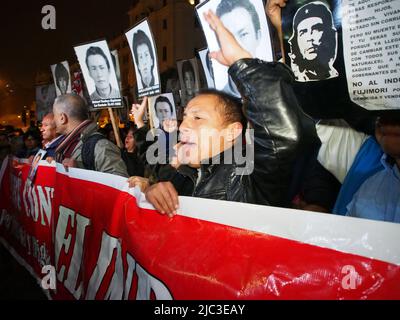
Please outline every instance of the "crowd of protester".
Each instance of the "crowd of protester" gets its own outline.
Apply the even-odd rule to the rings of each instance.
[[[229,73],[241,93],[241,101],[217,90],[201,90],[185,107],[183,121],[166,121],[163,126],[167,138],[158,140],[162,145],[157,154],[164,153],[166,161],[157,163],[149,162],[148,151],[155,142],[148,139],[149,133],[157,140],[156,134],[144,120],[147,98],[131,107],[135,122],[126,124],[119,134],[123,141],[123,149],[118,148],[115,134],[110,124],[100,129],[89,117],[88,106],[80,96],[68,94],[56,98],[52,113],[45,116],[39,129],[31,126],[25,133],[9,128],[0,132],[0,161],[8,154],[30,159],[41,148],[47,150],[47,160],[60,162],[66,167],[77,167],[127,177],[131,187],[139,186],[149,202],[162,214],[175,215],[179,206],[179,195],[252,203],[351,216],[400,223],[400,112],[379,115],[367,113],[352,103],[348,106],[356,111],[338,119],[318,119],[318,115],[311,114],[315,104],[321,103],[320,99],[309,100],[314,94],[312,85],[306,92],[294,84],[292,71],[281,62],[269,63],[252,58],[251,54],[241,47],[213,13],[208,13],[205,18],[216,33],[222,50],[210,56],[229,67]],[[241,164],[234,161],[217,163],[203,160],[213,160],[244,141],[246,127],[254,131],[252,169],[248,173]],[[280,10],[285,4],[285,0],[272,0],[268,2],[267,13],[280,34]],[[215,131],[220,135],[210,138],[223,140],[222,147],[211,150],[197,139],[205,130],[210,134]],[[179,136],[178,144],[171,147],[169,142]]]

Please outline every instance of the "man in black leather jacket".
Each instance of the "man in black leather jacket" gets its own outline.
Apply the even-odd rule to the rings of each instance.
[[[216,32],[221,47],[220,51],[211,53],[211,57],[230,67],[229,72],[241,93],[243,101],[243,112],[245,119],[241,118],[235,110],[235,101],[218,92],[207,92],[199,95],[191,100],[185,109],[184,119],[180,127],[180,142],[177,146],[178,163],[186,163],[176,166],[178,170],[169,170],[164,182],[157,183],[149,187],[145,192],[147,200],[160,212],[173,216],[178,208],[178,195],[193,196],[213,199],[244,202],[285,207],[287,193],[296,156],[302,151],[303,142],[315,138],[315,129],[312,121],[301,110],[292,89],[293,75],[290,69],[281,63],[269,63],[256,59],[252,59],[251,55],[238,44],[235,39],[212,12],[208,12],[205,16],[211,27]],[[243,165],[234,160],[229,163],[223,155],[221,164],[215,164],[215,159],[240,143],[242,138],[243,124],[246,120],[254,131],[254,154],[253,171],[249,174],[240,170]],[[222,138],[225,144],[218,150],[211,150],[203,143],[202,134],[214,131],[223,131]],[[211,133],[207,136],[214,140],[218,138]]]

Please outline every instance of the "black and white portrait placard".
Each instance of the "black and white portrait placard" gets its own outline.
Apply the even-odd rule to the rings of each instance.
[[[328,3],[319,1],[311,1],[307,3],[297,0],[298,7],[293,16],[291,23],[291,30],[288,42],[290,49],[288,53],[291,68],[295,75],[296,81],[303,82],[324,80],[338,77],[339,73],[334,66],[337,57],[338,49],[338,33],[337,28],[334,23],[333,15]]]
[[[122,101],[114,66],[109,48],[105,40],[98,41],[74,47],[85,81],[94,109],[113,107],[122,107]]]
[[[211,59],[209,56],[209,50],[210,49],[207,48],[203,49],[198,51],[198,52],[205,76],[208,88],[215,88],[214,78]]]
[[[41,121],[46,114],[50,112],[52,112],[53,105],[56,97],[56,91],[54,83],[49,85],[44,85],[36,86],[36,111],[37,121]]]
[[[64,61],[53,65],[51,65],[51,69],[54,81],[57,96],[66,94],[67,93],[71,93],[72,90],[71,85],[71,81],[69,65],[67,61]]]
[[[153,36],[147,19],[145,19],[125,33],[130,47],[134,63],[138,89],[138,94],[139,98],[146,96],[155,95],[161,92],[158,67],[157,52]]]
[[[262,0],[206,0],[196,6],[197,13],[201,23],[210,51],[219,51],[219,45],[215,34],[204,19],[204,13],[211,9],[221,20],[227,29],[231,32],[242,47],[252,54],[252,56],[266,61],[273,61],[273,53],[269,30],[265,12],[264,5]],[[216,89],[225,91],[227,93],[238,97],[240,96],[235,85],[228,75],[228,68],[220,64],[216,61],[212,60],[215,84]]]
[[[176,113],[176,109],[174,101],[173,94],[171,93],[166,93],[155,96],[151,96],[149,99],[149,104],[150,118],[152,122],[153,128],[165,129],[163,127],[164,120],[177,120]]]
[[[178,74],[179,76],[181,91],[181,95],[184,107],[197,93],[200,89],[200,79],[198,70],[198,66],[197,59],[193,57],[193,59],[177,61]]]
[[[28,183],[32,184],[34,182],[39,164],[39,161],[43,160],[47,152],[46,150],[40,149],[36,154],[33,159],[31,165],[31,167],[28,174]]]
[[[348,89],[351,100],[369,110],[400,109],[400,0],[386,1],[365,0],[361,2],[354,0],[342,0],[342,6],[343,52],[345,63]]]

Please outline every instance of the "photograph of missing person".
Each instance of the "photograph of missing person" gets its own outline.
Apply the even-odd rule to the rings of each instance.
[[[210,49],[207,48],[203,49],[198,51],[198,52],[202,65],[206,80],[207,84],[207,88],[215,88],[214,77],[211,58],[209,56],[209,50]]]
[[[273,53],[268,24],[264,7],[263,0],[206,0],[196,6],[196,11],[205,35],[210,51],[219,51],[219,45],[215,35],[204,18],[204,13],[211,10],[219,17],[227,29],[231,32],[242,47],[251,53],[253,57],[268,61],[273,61]],[[212,59],[212,63],[214,74],[215,88],[237,97],[240,96],[235,85],[228,74],[228,68],[220,64],[216,61]]]
[[[36,116],[38,121],[41,121],[46,114],[50,112],[52,112],[54,101],[56,97],[56,91],[55,86],[56,85],[52,84],[50,85],[46,85],[36,86]]]
[[[320,1],[314,1],[301,6],[294,15],[292,26],[292,33],[289,40],[290,50],[288,54],[290,58],[292,71],[293,71],[297,81],[302,82],[323,80],[338,77],[339,75],[337,71],[333,66],[337,55],[337,45],[338,39],[337,30],[334,25],[332,13],[329,7],[324,3]]]
[[[176,119],[176,110],[172,92],[150,97],[149,100],[149,108],[151,115],[151,120],[154,128],[164,129],[163,122],[164,124],[164,120],[171,119]]]
[[[106,41],[104,40],[94,42],[74,47],[85,81],[94,108],[121,107],[122,101],[120,94],[119,87],[111,55]]]
[[[72,89],[71,88],[71,81],[70,74],[69,65],[67,61],[64,61],[57,64],[51,65],[51,69],[54,81],[57,96],[63,95],[67,93],[71,93]]]
[[[38,170],[39,161],[42,160],[47,152],[46,150],[40,149],[36,154],[33,159],[32,164],[31,162],[31,167],[28,174],[28,181],[30,181],[30,183],[33,183],[36,176],[37,168]]]
[[[145,19],[125,33],[130,47],[134,63],[136,75],[138,91],[138,97],[140,98],[144,96],[157,94],[161,92],[157,58],[157,51],[151,30],[147,19]]]
[[[200,89],[200,80],[199,76],[197,58],[186,60],[182,60],[177,62],[178,73],[180,82],[182,101],[184,106],[197,94]]]

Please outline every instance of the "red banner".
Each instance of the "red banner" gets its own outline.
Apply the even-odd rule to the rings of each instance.
[[[28,267],[44,287],[54,281],[57,289],[48,291],[53,299],[400,299],[400,225],[389,223],[286,209],[203,199],[180,197],[180,214],[172,218],[157,214],[138,189],[129,189],[125,178],[75,168],[66,173],[62,166],[53,167],[41,162],[32,186],[26,180],[30,165],[13,162],[3,168],[0,201],[0,239],[24,265]]]

